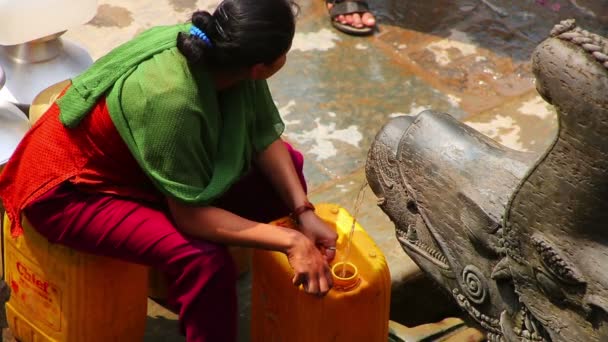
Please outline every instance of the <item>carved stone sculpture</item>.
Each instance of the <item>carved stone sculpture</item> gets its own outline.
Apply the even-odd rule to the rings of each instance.
[[[416,116],[394,118],[381,129],[371,147],[366,167],[367,180],[378,199],[379,205],[395,224],[397,237],[403,248],[421,268],[451,293],[460,306],[485,330],[490,341],[608,341],[608,225],[608,149],[608,40],[576,27],[574,20],[567,20],[556,26],[549,37],[536,48],[533,54],[533,66],[539,94],[556,107],[559,117],[558,133],[548,150],[539,157],[506,148],[446,114],[426,110]]]

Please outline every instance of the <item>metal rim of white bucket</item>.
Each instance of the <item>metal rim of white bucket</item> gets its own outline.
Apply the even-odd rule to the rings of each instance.
[[[1,90],[6,81],[6,76],[4,71],[1,65],[0,67],[0,88]]]

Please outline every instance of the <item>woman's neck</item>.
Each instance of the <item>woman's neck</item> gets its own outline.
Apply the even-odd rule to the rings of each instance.
[[[245,72],[223,71],[212,71],[211,75],[216,88],[219,91],[227,89],[244,80],[247,79],[247,75]]]

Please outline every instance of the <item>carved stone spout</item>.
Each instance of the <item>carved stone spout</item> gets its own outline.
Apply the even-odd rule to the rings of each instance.
[[[378,200],[379,205],[395,224],[397,237],[403,248],[421,268],[452,294],[458,303],[487,333],[489,341],[606,341],[608,337],[608,232],[604,225],[608,220],[608,43],[606,39],[578,28],[572,19],[555,26],[550,37],[537,47],[533,55],[533,65],[538,91],[548,102],[554,105],[559,116],[559,129],[553,143],[541,157],[508,149],[444,113],[425,111],[415,116],[394,118],[382,128],[371,147],[366,167],[367,179]]]

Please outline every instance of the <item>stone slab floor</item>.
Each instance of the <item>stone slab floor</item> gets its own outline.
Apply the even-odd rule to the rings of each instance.
[[[301,8],[296,36],[285,68],[269,82],[286,125],[285,138],[306,154],[305,168],[312,202],[336,202],[352,212],[355,197],[364,183],[364,168],[367,151],[375,134],[385,122],[394,116],[416,114],[428,108],[447,112],[501,143],[515,149],[540,153],[548,145],[556,125],[554,111],[536,93],[529,60],[530,52],[548,33],[554,24],[565,18],[575,17],[579,25],[605,34],[608,20],[608,5],[607,1],[465,0],[369,0],[379,19],[379,30],[373,37],[352,37],[335,31],[330,24],[322,0],[299,0]],[[459,314],[451,301],[428,283],[416,266],[403,252],[396,241],[392,224],[377,207],[372,192],[367,191],[358,219],[386,254],[393,280],[392,317],[409,326],[438,320],[448,315]],[[69,30],[64,37],[86,46],[95,60],[117,45],[151,26],[186,21],[194,9],[212,9],[218,2],[213,0],[99,0],[98,15],[87,24]],[[177,330],[176,317],[150,300],[146,341],[183,341]],[[250,275],[246,275],[239,281],[241,340],[247,341]]]

